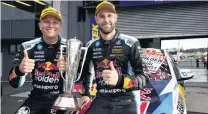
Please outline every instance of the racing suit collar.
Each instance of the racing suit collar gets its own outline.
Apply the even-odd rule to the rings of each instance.
[[[54,44],[47,44],[44,40],[42,36],[41,38],[43,45],[49,48],[59,47],[61,39],[60,35],[59,37],[58,35],[58,41]]]
[[[100,41],[103,45],[107,45],[115,41],[118,36],[119,36],[120,32],[116,29],[115,28],[116,32],[114,36],[111,40],[104,40],[101,36],[100,34]]]

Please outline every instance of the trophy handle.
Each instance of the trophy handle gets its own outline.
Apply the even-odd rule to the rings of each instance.
[[[76,82],[80,79],[84,65],[87,53],[88,49],[88,47],[81,47],[81,50],[84,50],[84,52],[85,50],[83,59],[80,72],[76,80],[74,81]]]
[[[60,48],[60,57],[63,57],[63,51],[65,47],[66,49],[66,46],[65,45],[61,45]],[[60,72],[61,76],[64,81],[66,82],[66,80],[63,76],[63,72],[61,70]]]
[[[83,61],[81,67],[81,69],[79,75],[75,81],[76,82],[80,79],[84,65],[84,61],[85,61],[88,49],[88,47],[81,47],[81,51],[82,50],[86,51],[84,53]],[[60,57],[63,57],[63,51],[65,47],[66,49],[66,46],[62,45],[60,47]],[[65,81],[67,80],[63,77],[63,73],[64,72],[60,71],[62,79]]]

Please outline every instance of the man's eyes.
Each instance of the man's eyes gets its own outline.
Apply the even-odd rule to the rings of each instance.
[[[108,14],[108,17],[112,17],[111,13],[109,16]]]
[[[102,18],[106,17],[103,15],[98,16],[101,18]]]
[[[51,23],[48,21],[44,21],[44,23]]]
[[[102,15],[98,16],[101,18],[109,17],[109,18],[113,16],[110,14],[106,16]]]
[[[51,23],[56,24],[59,22],[54,22],[46,21],[43,23],[49,23],[47,24]]]

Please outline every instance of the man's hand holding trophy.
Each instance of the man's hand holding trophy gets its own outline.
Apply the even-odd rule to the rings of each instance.
[[[64,57],[63,56],[61,57],[60,55],[58,62],[57,61],[57,66],[61,72],[65,72],[66,70],[66,61]]]
[[[64,80],[66,84],[65,84],[66,86],[63,94],[60,94],[56,100],[53,106],[53,109],[58,110],[63,110],[80,111],[81,109],[81,107],[90,101],[90,98],[87,96],[83,96],[79,101],[73,93],[74,85],[77,79],[78,80],[80,78],[84,64],[85,58],[86,58],[87,48],[83,47],[83,43],[79,40],[75,38],[73,38],[66,41],[67,44],[66,47],[61,46],[61,47],[60,57],[57,63],[57,67],[58,67]],[[80,67],[79,65],[81,57],[81,53],[83,49],[84,51],[84,53],[82,65]],[[63,51],[65,47],[66,49],[66,57],[63,57]],[[78,68],[81,67],[80,73],[78,73]],[[65,74],[65,76],[62,75]],[[76,75],[80,74],[79,75],[79,76]]]

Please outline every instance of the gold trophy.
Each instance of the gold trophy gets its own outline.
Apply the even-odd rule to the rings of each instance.
[[[74,85],[77,80],[81,77],[82,70],[84,65],[85,57],[86,59],[87,48],[85,47],[83,47],[83,43],[79,40],[75,38],[67,40],[67,45],[65,46],[66,50],[66,63],[67,61],[66,69],[65,80],[63,77],[63,73],[61,72],[62,77],[66,83],[66,86],[63,94],[60,94],[56,100],[53,105],[53,109],[57,110],[80,111],[81,109],[81,104],[79,98],[76,97],[73,93]],[[78,69],[81,58],[82,53],[83,49],[85,51],[83,57],[80,73],[78,73]],[[60,56],[63,56],[63,50],[64,46],[61,46],[61,49]]]

